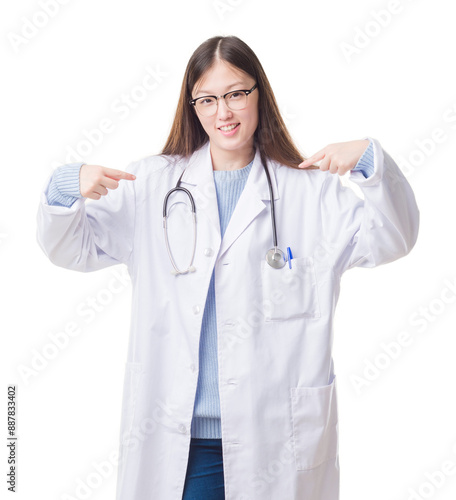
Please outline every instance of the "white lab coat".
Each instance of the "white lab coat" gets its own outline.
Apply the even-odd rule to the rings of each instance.
[[[37,216],[37,242],[55,265],[87,273],[120,263],[126,264],[133,284],[131,325],[123,391],[117,494],[117,500],[181,500],[188,461],[191,421],[197,384],[200,331],[209,284],[214,267],[218,340],[218,361],[225,496],[226,500],[337,500],[339,496],[338,425],[336,382],[332,359],[333,321],[342,273],[355,266],[369,268],[390,262],[408,254],[416,242],[419,224],[419,212],[412,189],[395,162],[374,138],[375,173],[367,180],[360,171],[349,172],[350,179],[362,189],[364,200],[340,182],[339,175],[318,170],[294,169],[272,162],[268,164],[274,193],[279,248],[293,250],[292,268],[273,269],[265,263],[265,254],[272,246],[269,188],[258,150],[249,176],[222,241],[209,142],[188,159],[169,163],[164,156],[149,156],[129,164],[124,170],[136,174],[136,181],[120,180],[119,187],[98,200],[78,199],[71,208],[48,205],[44,194],[51,176],[44,185]],[[175,184],[185,166],[181,185],[191,191],[196,202],[197,234],[194,274],[174,276],[163,237],[163,197]],[[192,220],[179,201],[188,199],[180,192],[169,197],[169,240],[179,268],[187,267],[192,247]]]

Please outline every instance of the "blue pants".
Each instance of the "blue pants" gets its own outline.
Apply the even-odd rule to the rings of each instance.
[[[191,438],[189,458],[183,495],[183,500],[225,500],[224,485],[222,447],[221,439],[213,439]]]

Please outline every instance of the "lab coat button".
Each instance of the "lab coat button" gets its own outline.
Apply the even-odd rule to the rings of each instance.
[[[181,433],[186,433],[186,429],[185,425],[181,424],[180,424],[178,428]]]
[[[205,256],[209,257],[213,255],[213,249],[211,248],[205,248],[204,253]]]
[[[196,314],[200,313],[201,309],[202,308],[198,305],[194,305],[193,307],[193,311],[195,315]]]
[[[196,367],[195,364],[191,364],[190,367],[191,372],[194,373],[196,371]]]
[[[231,378],[227,380],[227,383],[231,385],[234,385],[238,383],[236,379]]]

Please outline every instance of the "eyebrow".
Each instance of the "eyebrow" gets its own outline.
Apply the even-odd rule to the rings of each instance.
[[[233,83],[230,85],[225,88],[228,89],[237,85],[244,85],[244,82],[240,81]],[[215,94],[211,94],[210,91],[205,90],[201,89],[195,94],[198,94],[202,93],[207,95],[210,94],[210,95],[214,95]]]

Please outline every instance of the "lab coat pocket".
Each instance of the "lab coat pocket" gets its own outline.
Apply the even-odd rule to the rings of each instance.
[[[317,467],[326,461],[335,458],[338,453],[338,415],[335,376],[331,384],[319,387],[294,387],[290,389],[295,460],[297,470],[309,470]]]
[[[122,443],[127,443],[132,437],[135,418],[137,413],[138,399],[138,391],[141,378],[143,371],[143,363],[137,362],[126,362],[125,369],[123,391],[122,401],[121,424],[120,423],[121,434],[120,439]]]
[[[297,258],[291,260],[292,266],[290,270],[288,263],[280,269],[276,269],[272,267],[263,259],[261,263],[261,268],[263,295],[263,310],[265,317],[265,321],[277,321],[300,317],[316,318],[320,318],[320,309],[317,290],[317,282],[315,269],[312,257]]]

